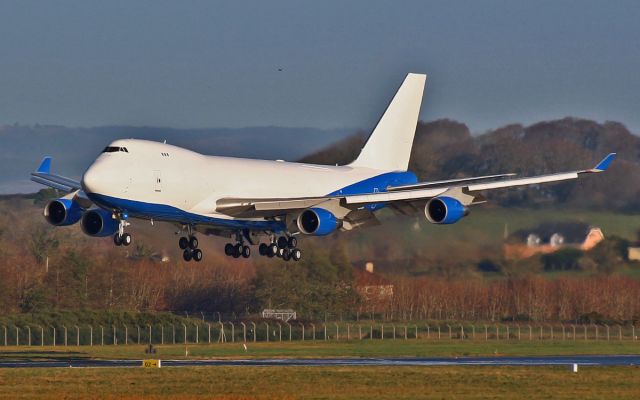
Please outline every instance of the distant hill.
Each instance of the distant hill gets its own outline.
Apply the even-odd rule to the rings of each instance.
[[[491,193],[488,199],[507,206],[553,203],[561,203],[573,206],[603,208],[627,211],[640,211],[640,138],[634,135],[622,124],[615,122],[598,123],[593,121],[574,118],[566,118],[559,120],[542,122],[527,126],[515,124],[492,130],[480,135],[472,136],[467,126],[453,120],[440,120],[418,124],[410,165],[410,169],[418,174],[420,180],[430,180],[511,172],[515,172],[523,176],[588,168],[592,166],[609,152],[618,152],[618,158],[606,174],[573,182],[529,188],[504,190]],[[324,164],[344,164],[354,159],[366,140],[366,135],[359,133],[305,157],[300,161]]]
[[[40,125],[30,126],[6,125],[0,127],[0,193],[35,192],[39,186],[29,182],[29,173],[33,170],[44,155],[54,156],[54,170],[71,177],[79,177],[94,158],[110,142],[119,138],[136,138],[160,141],[165,139],[169,143],[195,150],[206,154],[255,158],[294,160],[308,153],[348,135],[351,131],[346,129],[324,130],[309,128],[258,127],[233,129],[223,128],[199,129],[179,129],[156,127],[113,126],[90,128],[71,128],[62,126]]]

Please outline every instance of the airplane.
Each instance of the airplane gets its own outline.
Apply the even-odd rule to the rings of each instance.
[[[131,245],[132,237],[126,230],[132,219],[168,222],[177,225],[180,236],[178,243],[185,261],[201,261],[203,257],[196,233],[230,238],[224,249],[226,256],[250,258],[252,245],[257,246],[260,255],[298,261],[302,257],[297,238],[307,235],[320,236],[381,224],[375,213],[386,207],[400,214],[424,213],[425,219],[434,224],[453,224],[468,215],[471,207],[485,202],[483,191],[577,179],[583,175],[605,171],[617,155],[613,152],[591,169],[519,178],[510,173],[426,182],[419,182],[417,176],[407,170],[427,75],[410,73],[406,77],[355,160],[343,166],[314,165],[302,163],[209,156],[165,143],[124,138],[110,143],[84,173],[80,181],[53,174],[51,170],[52,157],[45,157],[31,177],[33,181],[66,192],[65,196],[47,203],[43,215],[51,225],[64,226],[79,222],[84,233],[94,237],[112,236],[115,246]]]

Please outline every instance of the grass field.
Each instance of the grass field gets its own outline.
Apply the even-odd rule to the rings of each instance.
[[[371,340],[338,342],[334,341],[322,341],[254,343],[248,342],[246,352],[242,343],[234,343],[203,345],[172,345],[156,346],[157,352],[155,357],[163,359],[176,359],[185,358],[185,350],[189,352],[187,358],[257,358],[290,357],[436,357],[501,355],[520,356],[585,354],[640,354],[640,341],[576,341],[568,340],[550,341],[524,340],[520,341],[442,340],[413,340]],[[145,345],[120,346],[40,347],[0,347],[0,359],[54,359],[75,358],[138,359],[149,357],[144,353]]]
[[[429,398],[554,398],[599,399],[603,398],[636,399],[640,396],[640,369],[636,367],[585,367],[574,373],[563,367],[302,367],[204,367],[200,368],[170,368],[150,370],[133,368],[97,369],[26,369],[0,370],[0,398],[33,398],[52,399],[97,398],[150,399],[161,398],[184,399],[202,399],[206,398],[229,399],[277,398],[282,399],[308,398],[325,399],[379,399],[383,398],[404,399]]]

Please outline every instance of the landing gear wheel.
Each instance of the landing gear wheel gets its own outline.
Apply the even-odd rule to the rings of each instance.
[[[291,236],[288,240],[288,245],[289,249],[293,249],[297,247],[297,240],[295,237]]]
[[[281,248],[279,248],[277,252],[277,256],[282,258],[284,255],[287,249]]]
[[[230,256],[232,256],[234,252],[234,245],[230,243],[226,243],[224,251],[225,251],[225,255]]]
[[[126,233],[124,233],[121,238],[121,241],[122,245],[127,246],[128,246],[131,244],[132,240],[132,238],[130,234]]]
[[[114,243],[116,246],[120,246],[124,243],[122,243],[122,239],[118,232],[116,233],[113,238]]]
[[[258,251],[259,249],[259,254],[262,256],[266,256],[268,252],[268,247],[265,243],[261,243],[259,246]]]
[[[242,254],[242,247],[244,247],[240,244],[238,244],[234,246],[234,250],[232,256],[235,258],[239,258]]]
[[[189,249],[185,249],[183,253],[183,257],[184,261],[188,262],[191,261],[192,257],[192,251]]]
[[[278,248],[277,244],[273,243],[268,246],[268,250],[267,255],[270,259],[271,258],[277,255],[278,249]]]
[[[289,261],[291,259],[291,255],[289,250],[288,249],[284,249],[282,255],[282,259],[285,261]]]
[[[243,258],[249,258],[251,254],[251,250],[249,246],[244,246],[243,245],[241,254]]]
[[[302,251],[296,248],[291,251],[291,257],[294,261],[298,261],[301,259],[302,255]]]
[[[203,256],[203,254],[201,250],[199,249],[195,249],[192,253],[193,260],[197,261],[195,262],[199,262],[202,260]]]
[[[197,249],[198,247],[198,240],[195,236],[191,236],[189,240],[189,247],[193,250]]]
[[[280,236],[277,241],[277,246],[281,249],[283,249],[287,247],[288,243],[288,241],[286,237],[284,236]]]
[[[185,237],[181,237],[179,240],[179,245],[180,249],[184,250],[188,248],[189,246],[189,240]]]

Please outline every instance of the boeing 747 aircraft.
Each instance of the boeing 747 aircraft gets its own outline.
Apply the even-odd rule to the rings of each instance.
[[[260,255],[298,261],[302,255],[297,238],[306,235],[324,236],[339,230],[344,231],[379,224],[376,212],[386,207],[402,215],[423,212],[428,221],[435,224],[453,224],[467,215],[471,207],[483,202],[482,191],[576,179],[585,174],[605,171],[616,156],[612,152],[592,169],[522,178],[507,174],[418,183],[417,175],[407,170],[426,80],[424,74],[408,74],[356,159],[348,165],[334,166],[210,156],[164,143],[131,139],[117,140],[108,145],[78,181],[51,173],[51,157],[45,157],[30,179],[69,194],[47,204],[44,210],[45,219],[54,226],[66,226],[79,222],[84,233],[94,237],[113,236],[114,245],[129,245],[133,238],[126,231],[132,219],[169,222],[178,226],[181,236],[178,243],[185,261],[202,261],[203,254],[198,245],[197,233],[231,238],[224,253],[235,258],[251,256],[251,245],[258,245]]]

